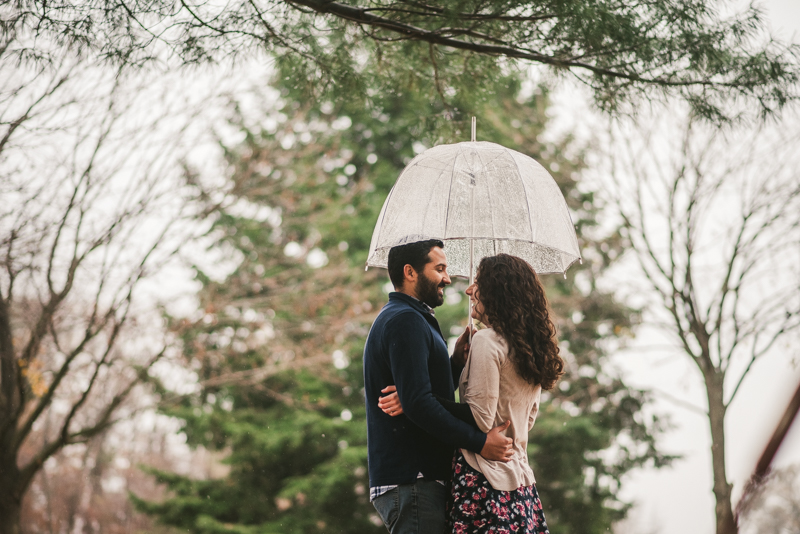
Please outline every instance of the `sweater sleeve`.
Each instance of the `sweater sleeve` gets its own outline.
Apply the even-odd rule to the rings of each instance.
[[[450,414],[478,429],[478,427],[469,405],[450,400],[434,394],[436,399]]]
[[[504,354],[503,348],[488,336],[478,333],[473,338],[473,346],[470,356],[469,373],[462,401],[470,406],[478,426],[482,431],[487,432],[494,427],[499,397],[500,371]]]
[[[485,443],[486,435],[450,414],[434,397],[428,372],[429,345],[425,335],[409,335],[414,332],[428,332],[428,326],[424,319],[415,313],[404,313],[397,316],[387,327],[384,335],[392,373],[404,413],[410,420],[429,434],[443,442],[458,448],[465,448],[479,454]]]

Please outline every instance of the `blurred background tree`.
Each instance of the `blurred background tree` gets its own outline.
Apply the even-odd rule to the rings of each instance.
[[[598,274],[617,256],[624,242],[616,232],[604,232],[597,224],[598,206],[591,192],[578,187],[585,149],[568,137],[549,142],[546,136],[548,96],[542,88],[524,93],[518,76],[505,75],[495,85],[451,94],[452,107],[417,86],[361,99],[356,94],[333,102],[310,100],[289,73],[275,77],[280,96],[260,121],[236,107],[232,123],[243,132],[244,142],[226,149],[228,180],[223,191],[206,189],[193,172],[187,173],[205,213],[213,213],[215,246],[235,267],[219,280],[197,267],[199,309],[191,318],[170,318],[174,332],[182,338],[186,364],[198,373],[199,390],[183,397],[163,390],[163,411],[184,421],[183,429],[192,445],[226,452],[227,477],[200,480],[152,469],[171,494],[163,503],[133,497],[138,507],[166,524],[196,532],[379,532],[384,529],[368,500],[361,353],[371,322],[391,291],[385,271],[363,268],[374,223],[386,195],[406,163],[417,153],[439,142],[462,140],[469,110],[479,115],[479,138],[494,141],[531,155],[552,171],[575,215],[584,255],[593,261],[570,271],[568,278],[546,277],[547,291],[558,320],[562,348],[569,371],[548,403],[531,435],[530,455],[551,528],[564,533],[606,532],[629,508],[618,494],[626,472],[649,463],[661,466],[670,459],[656,450],[655,439],[664,426],[644,410],[647,393],[629,388],[607,365],[607,349],[623,342],[639,315],[596,287]],[[465,282],[459,281],[447,289],[446,304],[436,311],[444,332],[456,337],[466,323]]]
[[[675,113],[669,119],[614,124],[608,142],[616,148],[610,162],[597,165],[609,203],[608,216],[615,212],[630,243],[631,281],[648,312],[647,322],[665,334],[669,359],[683,359],[703,392],[694,398],[682,394],[682,402],[703,416],[710,432],[709,448],[717,534],[736,532],[734,490],[729,466],[730,423],[741,418],[731,410],[758,366],[766,366],[773,355],[785,353],[800,331],[800,247],[800,178],[796,170],[798,132],[790,126],[776,131],[754,129],[743,132],[723,132],[705,127],[690,116]],[[643,282],[633,282],[635,275]]]
[[[26,64],[15,52],[25,38],[0,25],[0,533],[80,531],[103,527],[108,531],[148,523],[147,517],[129,521],[133,511],[118,483],[124,472],[134,487],[144,477],[133,469],[116,467],[115,453],[133,458],[141,452],[116,446],[114,426],[123,420],[122,429],[151,406],[147,379],[170,360],[170,334],[164,328],[153,294],[167,272],[173,275],[181,250],[203,232],[201,218],[190,212],[181,161],[206,134],[198,110],[214,107],[215,98],[175,73],[150,74],[125,68],[114,69],[92,56],[77,57],[68,50],[60,50],[51,64]],[[136,445],[165,434],[155,431]],[[184,81],[196,89],[183,92]]]
[[[800,465],[795,464],[771,472],[754,493],[746,511],[741,519],[741,531],[747,534],[777,534],[800,531]]]
[[[124,69],[109,70],[90,59],[63,57],[57,68],[24,69],[7,47],[0,46],[0,307],[0,534],[19,534],[23,501],[43,467],[69,448],[73,457],[120,419],[129,417],[140,408],[149,374],[163,359],[169,359],[167,334],[139,302],[144,287],[195,235],[197,220],[182,200],[181,168],[174,158],[184,152],[187,136],[172,95],[153,90],[146,79],[131,80]],[[144,118],[136,112],[146,107],[166,112]]]

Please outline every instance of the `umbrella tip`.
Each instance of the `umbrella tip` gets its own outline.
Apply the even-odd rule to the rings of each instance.
[[[471,141],[474,142],[476,141],[476,118],[474,115],[471,120]]]

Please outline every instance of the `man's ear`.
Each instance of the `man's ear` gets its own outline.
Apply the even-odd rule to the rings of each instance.
[[[412,285],[415,284],[418,276],[418,274],[410,264],[406,264],[403,268],[404,283],[409,281]]]

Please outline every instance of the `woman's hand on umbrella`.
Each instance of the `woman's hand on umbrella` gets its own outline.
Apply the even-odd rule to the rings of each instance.
[[[380,391],[384,396],[379,398],[378,406],[383,412],[388,414],[393,417],[396,416],[401,415],[403,412],[399,397],[396,391],[396,386],[390,385]]]

